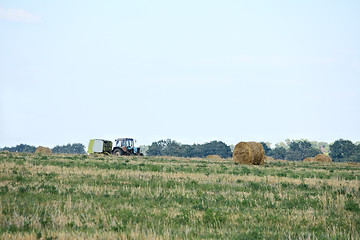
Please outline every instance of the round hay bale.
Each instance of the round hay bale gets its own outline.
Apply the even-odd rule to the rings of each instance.
[[[235,147],[233,153],[233,161],[237,163],[244,164],[260,165],[265,163],[265,152],[263,147],[262,144],[255,142],[239,142]]]
[[[37,146],[35,153],[46,154],[52,154],[52,150],[51,149],[47,147],[39,146],[38,148]]]
[[[214,160],[222,160],[223,158],[218,155],[209,155],[205,158],[207,159]]]
[[[331,157],[323,154],[319,154],[314,157],[316,162],[332,162],[332,161]]]
[[[314,162],[315,160],[315,158],[313,157],[308,157],[304,159],[303,162]]]
[[[308,157],[303,160],[303,162],[332,162],[332,161],[331,157],[328,156],[323,154],[319,154],[314,157]]]

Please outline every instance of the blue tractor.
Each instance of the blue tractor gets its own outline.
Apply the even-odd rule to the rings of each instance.
[[[134,146],[134,139],[130,138],[118,138],[116,139],[115,140],[115,146],[112,151],[112,154],[120,156],[123,155],[137,155],[142,156],[144,155],[140,152],[140,148]]]

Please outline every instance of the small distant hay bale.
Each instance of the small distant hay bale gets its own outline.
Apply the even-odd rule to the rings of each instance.
[[[207,159],[214,160],[223,160],[223,158],[221,156],[217,155],[209,155],[205,158]]]
[[[319,154],[314,157],[309,157],[304,159],[303,161],[306,162],[332,162],[332,161],[331,157],[323,154]]]
[[[358,162],[348,162],[345,164],[352,166],[360,166],[360,163]]]
[[[313,157],[308,157],[304,159],[303,162],[315,162],[315,158]]]
[[[237,163],[243,164],[260,165],[261,165],[265,163],[265,152],[263,147],[262,144],[255,142],[239,142],[235,147],[233,153],[233,161]]]
[[[37,146],[35,153],[44,154],[52,154],[52,150],[51,149],[47,147],[39,146],[38,148]]]
[[[315,161],[318,162],[332,162],[332,160],[330,156],[323,154],[319,154],[315,156]]]

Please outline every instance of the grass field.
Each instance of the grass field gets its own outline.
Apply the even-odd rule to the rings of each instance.
[[[264,166],[247,166],[234,164],[231,159],[215,160],[162,157],[127,157],[67,155],[51,155],[0,153],[0,239],[192,239],[360,239],[360,164],[342,163],[311,163],[280,161],[268,161]]]

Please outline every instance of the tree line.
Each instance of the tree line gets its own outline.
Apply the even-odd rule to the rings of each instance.
[[[284,143],[275,144],[275,148],[271,148],[268,143],[261,142],[264,148],[266,156],[270,156],[276,159],[280,159],[294,161],[301,161],[306,158],[315,156],[322,153],[328,154],[335,162],[345,162],[349,161],[354,162],[360,162],[360,144],[355,144],[348,140],[340,139],[331,144],[328,144],[324,142],[310,142],[307,140],[291,140],[287,139]],[[234,146],[229,146],[220,141],[214,141],[203,144],[192,144],[194,145],[182,144],[170,139],[154,142],[149,146],[147,148],[146,154],[149,156],[165,156],[188,157],[205,157],[209,155],[218,155],[224,158],[231,157]]]
[[[313,157],[323,152],[318,148],[314,147],[311,143],[305,140],[301,140],[303,141],[292,141],[288,143],[288,146],[277,146],[273,149],[271,149],[268,145],[263,142],[261,142],[264,148],[266,156],[270,156],[276,159],[281,159],[293,161],[300,161],[308,157]]]
[[[83,144],[79,143],[75,143],[73,144],[69,144],[61,146],[58,146],[58,145],[51,149],[53,153],[57,153],[74,154],[86,154],[85,147]],[[20,152],[35,153],[37,147],[25,144],[20,144],[14,147],[5,147],[1,149],[0,150],[3,151],[16,152]]]
[[[270,156],[276,159],[281,159],[293,161],[300,161],[308,157],[313,157],[321,152],[327,154],[336,162],[360,162],[360,144],[347,140],[340,139],[331,144],[329,144],[322,142],[310,142],[307,140],[290,140],[288,139],[283,142],[275,144],[275,148],[271,148],[269,143],[261,142],[264,148],[266,156]],[[205,157],[209,155],[218,155],[224,158],[232,157],[232,150],[234,146],[229,146],[220,141],[212,141],[208,143],[200,144],[194,144],[190,145],[186,144],[182,144],[170,139],[153,142],[150,146],[146,146],[146,154],[150,156],[165,156],[188,157]],[[85,147],[82,143],[75,143],[61,146],[55,146],[52,150],[53,153],[79,154],[86,154]],[[14,147],[8,147],[0,148],[1,151],[34,153],[37,147],[25,144],[20,144]]]
[[[146,154],[150,156],[166,156],[189,157],[205,157],[209,155],[218,155],[224,158],[232,157],[231,147],[220,141],[212,141],[208,143],[200,144],[194,144],[190,145],[186,144],[182,144],[170,139],[166,140],[161,140],[153,143],[147,148]]]
[[[306,140],[299,140],[287,141],[286,144],[277,144],[275,148],[271,149],[266,143],[262,142],[266,155],[274,158],[275,159],[281,159],[295,161],[300,161],[308,157],[313,157],[320,153],[325,153],[328,147],[328,153],[332,160],[336,162],[360,162],[360,144],[355,144],[348,140],[339,139],[332,143],[327,146],[323,143],[320,144],[316,143],[312,143]]]

